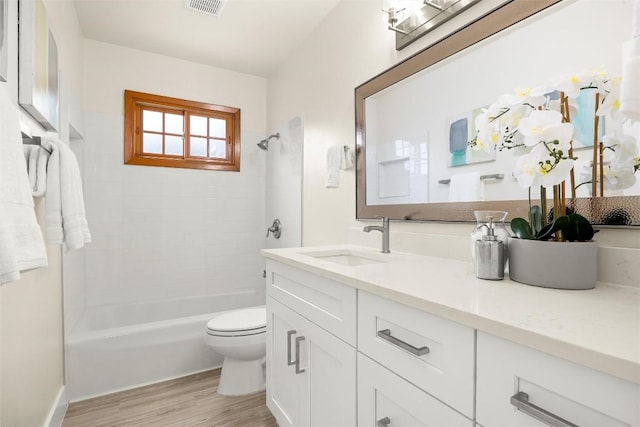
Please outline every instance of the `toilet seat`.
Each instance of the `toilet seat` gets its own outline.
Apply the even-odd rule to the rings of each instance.
[[[207,334],[212,336],[229,337],[257,335],[266,333],[266,308],[264,306],[235,310],[223,313],[213,318],[207,322]]]

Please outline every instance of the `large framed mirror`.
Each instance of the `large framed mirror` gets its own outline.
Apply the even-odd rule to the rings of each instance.
[[[540,0],[502,1],[497,8],[355,88],[356,129],[356,187],[357,219],[364,219],[382,216],[400,220],[437,221],[475,221],[473,210],[506,210],[509,218],[528,215],[528,191],[518,185],[512,173],[517,156],[507,151],[499,151],[474,157],[464,153],[468,146],[452,148],[453,135],[461,131],[465,143],[473,137],[474,117],[501,95],[526,86],[533,87],[556,75],[601,67],[613,76],[622,74],[622,54],[626,40],[631,38],[632,1]],[[595,224],[640,226],[640,170],[635,175],[635,184],[623,190],[605,190],[604,196],[592,197],[585,185],[568,203]],[[481,194],[476,198],[458,198],[456,192],[468,177],[481,180]],[[640,141],[640,123],[626,122],[624,130]],[[575,150],[577,161],[589,159],[591,149],[587,143]],[[536,195],[532,193],[532,202],[536,203]]]

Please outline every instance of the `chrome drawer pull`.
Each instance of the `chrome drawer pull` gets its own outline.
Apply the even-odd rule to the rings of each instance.
[[[511,404],[524,413],[552,427],[578,427],[578,426],[550,412],[529,402],[529,397],[527,393],[523,392],[518,392],[510,398]]]
[[[300,342],[306,339],[305,338],[304,336],[299,336],[301,337],[296,337],[295,342],[295,358],[296,356],[295,365],[295,373],[297,374],[304,373],[306,369],[301,369],[300,366]]]
[[[391,421],[389,418],[390,417],[384,417],[376,422],[376,427],[387,427],[389,426]]]
[[[416,356],[421,356],[429,353],[430,351],[428,347],[426,346],[419,348],[413,346],[391,335],[391,332],[388,328],[383,330],[377,331],[377,336],[382,339],[387,341],[407,351]]]
[[[291,360],[291,338],[295,333],[296,335],[296,330],[290,330],[288,331],[287,332],[287,362],[288,366],[294,365],[296,362]]]

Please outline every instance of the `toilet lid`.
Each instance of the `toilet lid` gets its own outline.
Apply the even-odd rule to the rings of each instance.
[[[261,332],[262,329],[266,329],[266,308],[263,306],[229,311],[221,314],[208,321],[207,326],[207,330],[215,332],[233,332],[246,331],[252,333]]]

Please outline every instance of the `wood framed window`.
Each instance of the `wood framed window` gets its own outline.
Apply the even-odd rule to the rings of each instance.
[[[236,171],[240,171],[240,109],[236,108],[185,100],[150,94],[125,90],[124,95],[125,126],[124,133],[125,143],[124,164],[202,169]]]

